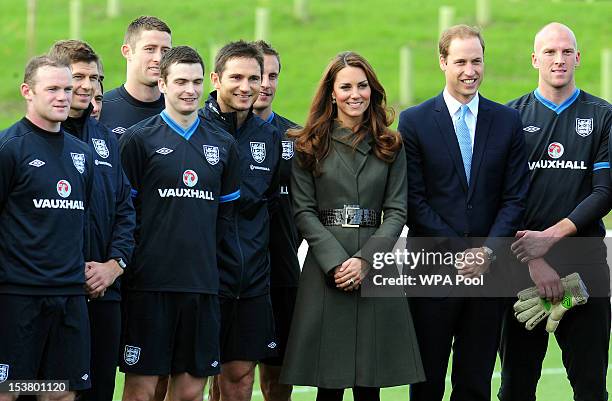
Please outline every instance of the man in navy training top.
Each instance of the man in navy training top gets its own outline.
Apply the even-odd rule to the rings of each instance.
[[[590,295],[587,303],[567,312],[554,332],[563,355],[563,360],[576,400],[607,400],[606,381],[610,332],[609,268],[606,260],[605,231],[602,219],[610,210],[612,199],[609,152],[609,136],[612,125],[612,106],[604,100],[591,95],[576,87],[575,70],[581,60],[575,35],[566,25],[551,23],[542,28],[535,36],[532,64],[539,72],[538,89],[508,103],[520,113],[529,157],[530,186],[523,230],[517,233],[518,241],[511,246],[523,266],[519,266],[538,288],[541,297],[557,304],[563,297],[564,290],[560,278],[574,272],[580,273]],[[528,331],[514,317],[513,311],[510,307],[505,317],[500,348],[502,367],[502,381],[498,396],[501,401],[517,400],[526,401],[535,400],[536,389],[548,343],[548,333],[541,324]]]
[[[241,195],[234,221],[220,245],[218,251],[220,274],[221,336],[221,355],[222,369],[218,380],[221,399],[243,401],[251,398],[256,361],[276,355],[276,343],[273,312],[269,294],[270,282],[269,236],[270,216],[275,207],[279,192],[279,165],[281,150],[281,135],[273,126],[256,116],[251,109],[260,92],[263,68],[263,55],[254,45],[241,41],[226,44],[218,53],[215,62],[215,71],[210,74],[216,91],[212,92],[200,114],[210,119],[217,126],[229,132],[237,141],[241,167]],[[220,395],[213,391],[212,400]]]
[[[26,67],[20,94],[26,99],[26,116],[0,134],[0,258],[0,382],[42,379],[68,381],[68,389],[48,395],[54,400],[74,401],[76,391],[90,388],[90,339],[88,316],[84,286],[85,282],[83,251],[86,215],[93,183],[94,166],[91,152],[85,143],[63,132],[60,125],[68,116],[72,94],[72,80],[69,64],[44,56],[32,58]],[[0,392],[0,401],[14,400],[19,393]]]
[[[280,57],[277,51],[264,41],[258,41],[253,43],[264,55],[264,66],[259,97],[253,106],[253,112],[261,118],[274,126],[283,135],[280,165],[280,195],[277,207],[270,220],[270,242],[269,246],[271,267],[270,280],[270,294],[272,303],[276,333],[278,355],[260,361],[259,372],[261,390],[266,401],[287,401],[291,398],[292,386],[278,383],[297,294],[300,270],[297,254],[301,239],[294,224],[289,185],[291,177],[291,169],[294,153],[292,140],[287,137],[287,129],[297,128],[297,124],[272,111],[272,103],[275,97],[281,66]]]
[[[219,345],[219,270],[217,264],[217,246],[232,219],[234,201],[240,198],[240,182],[238,154],[235,141],[227,132],[220,130],[198,114],[199,101],[203,90],[203,62],[196,51],[186,46],[179,46],[166,52],[160,64],[159,90],[165,95],[166,108],[162,112],[131,127],[119,138],[124,169],[132,185],[137,218],[135,252],[125,281],[124,332],[122,339],[121,371],[126,373],[123,401],[153,400],[159,379],[170,375],[167,398],[182,401],[200,401],[207,377],[217,374],[220,368]]]
[[[171,48],[171,31],[167,24],[154,16],[141,16],[132,21],[128,27],[121,48],[121,52],[127,63],[126,83],[107,92],[104,96],[103,103],[104,107],[100,117],[100,121],[119,136],[125,132],[127,128],[149,117],[159,114],[164,107],[164,98],[158,88],[157,82],[160,75],[160,61],[163,54]]]
[[[133,235],[135,224],[135,214],[130,195],[130,185],[123,171],[116,136],[91,116],[93,109],[92,102],[96,88],[100,88],[99,75],[99,58],[87,43],[77,40],[63,40],[55,43],[49,51],[50,56],[70,63],[72,73],[73,95],[68,119],[62,123],[62,128],[88,145],[94,157],[94,185],[89,213],[87,246],[85,250],[87,289],[91,299],[88,304],[91,332],[91,374],[92,388],[83,393],[80,399],[95,401],[112,401],[113,395],[121,329],[120,294],[118,277],[122,274],[131,256],[134,244]]]

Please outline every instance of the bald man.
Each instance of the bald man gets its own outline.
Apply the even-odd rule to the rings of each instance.
[[[559,278],[573,272],[580,272],[590,294],[587,304],[568,310],[554,333],[562,352],[563,361],[576,401],[607,400],[606,379],[610,333],[609,270],[606,260],[605,229],[601,219],[610,211],[612,196],[608,143],[612,120],[612,109],[609,103],[576,88],[574,72],[580,61],[580,54],[574,34],[566,25],[551,23],[542,28],[535,36],[532,64],[539,72],[538,89],[508,103],[521,114],[527,147],[531,181],[523,230],[518,232],[512,250],[542,296],[555,304],[562,299],[564,290]],[[510,307],[504,320],[500,350],[502,365],[502,383],[498,396],[501,401],[535,401],[536,388],[548,344],[548,334],[542,322],[528,332],[515,318]]]

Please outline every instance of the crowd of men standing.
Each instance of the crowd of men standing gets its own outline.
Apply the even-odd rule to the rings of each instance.
[[[112,400],[117,365],[126,374],[123,401],[200,400],[210,376],[210,400],[250,400],[253,389],[255,366],[259,363],[260,383],[265,400],[290,400],[292,387],[279,381],[301,272],[296,252],[302,239],[293,222],[290,185],[295,143],[286,133],[298,125],[272,111],[281,69],[280,55],[266,42],[231,42],[218,51],[210,77],[214,88],[200,109],[206,75],[200,54],[189,46],[172,46],[172,31],[160,18],[138,17],[128,26],[121,52],[127,63],[126,83],[103,94],[103,62],[88,43],[76,40],[57,41],[46,55],[33,58],[27,65],[21,91],[27,106],[26,116],[0,135],[0,382],[40,379],[68,380],[70,390],[46,395],[51,400]],[[609,281],[602,220],[612,205],[608,135],[612,127],[612,106],[576,87],[573,71],[581,59],[575,36],[568,27],[553,22],[536,33],[532,63],[539,72],[538,89],[504,106],[488,100],[477,92],[484,75],[484,39],[476,29],[459,25],[444,31],[439,44],[439,61],[446,80],[442,94],[401,113],[399,122],[407,163],[409,236],[422,237],[481,237],[491,239],[466,250],[488,256],[481,261],[458,272],[474,278],[500,266],[495,261],[500,246],[494,238],[518,236],[512,248],[544,298],[556,303],[564,297],[561,276],[584,264],[600,266],[603,273],[586,286]],[[496,354],[502,357],[500,400],[533,400],[548,340],[545,330],[526,331],[515,319],[507,300],[445,297],[411,299],[410,304],[426,381],[411,385],[411,400],[442,400],[449,354],[453,348],[453,400],[488,400]],[[555,334],[563,352],[563,360],[577,400],[605,400],[610,328],[610,298],[600,295],[567,315]],[[566,254],[557,244],[569,236],[597,238],[582,254]],[[583,162],[585,168],[549,167],[539,161],[562,158]],[[0,392],[0,400],[14,400],[19,392]]]

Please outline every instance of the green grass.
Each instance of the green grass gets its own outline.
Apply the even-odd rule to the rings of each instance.
[[[443,88],[443,77],[438,67],[436,52],[438,7],[447,3],[455,6],[455,22],[475,24],[475,0],[433,0],[428,2],[385,0],[309,0],[310,20],[305,23],[297,21],[292,14],[293,2],[288,0],[233,1],[227,0],[207,0],[171,2],[164,0],[122,1],[122,15],[110,20],[105,15],[106,0],[82,0],[85,13],[83,20],[83,39],[89,42],[104,59],[106,74],[106,88],[112,88],[124,82],[125,66],[119,51],[125,28],[134,17],[143,14],[156,15],[167,21],[173,30],[174,45],[185,44],[197,47],[209,66],[211,45],[238,39],[253,39],[255,7],[263,5],[271,8],[270,42],[281,52],[283,65],[279,93],[275,106],[277,111],[298,122],[303,122],[315,87],[326,64],[339,51],[351,49],[360,52],[369,59],[387,90],[389,102],[399,112],[405,105],[398,105],[398,53],[401,46],[408,44],[413,48],[415,101],[420,102],[438,93]],[[597,95],[600,91],[600,48],[610,46],[612,5],[611,1],[561,1],[491,0],[493,23],[484,29],[486,44],[486,73],[481,93],[495,101],[505,102],[535,88],[538,73],[529,65],[533,34],[545,23],[555,20],[571,24],[577,35],[583,56],[577,82],[581,88]],[[3,42],[0,49],[0,127],[7,127],[23,113],[23,105],[18,92],[26,59],[25,32],[26,1],[5,1],[0,19]],[[55,40],[67,38],[69,30],[68,0],[38,0],[36,44],[37,54],[46,51]]]
[[[560,350],[552,335],[549,340],[548,351],[543,366],[543,373],[538,385],[537,394],[537,399],[545,401],[553,400],[564,401],[572,399],[571,395],[572,391],[563,368]],[[408,386],[382,389],[381,396],[381,401],[404,401],[408,400]],[[314,400],[315,396],[315,389],[306,387],[297,387],[292,397],[292,401],[299,401]],[[492,382],[492,389],[491,396],[492,400],[497,400],[496,394],[500,384],[499,371],[499,361],[498,361]],[[123,374],[118,372],[114,397],[115,400],[120,400],[123,387]],[[256,378],[255,391],[252,400],[263,400]],[[450,393],[451,389],[449,380],[447,380],[444,401],[450,400]],[[608,389],[612,388],[612,374],[609,369],[607,379]],[[350,391],[346,391],[344,399],[349,400],[353,399]]]

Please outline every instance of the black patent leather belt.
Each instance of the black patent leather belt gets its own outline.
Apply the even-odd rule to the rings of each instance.
[[[366,227],[378,227],[380,224],[380,214],[377,210],[360,208],[358,205],[345,205],[344,208],[338,209],[324,209],[319,211],[319,218],[323,225],[328,226],[339,226],[351,228]]]

